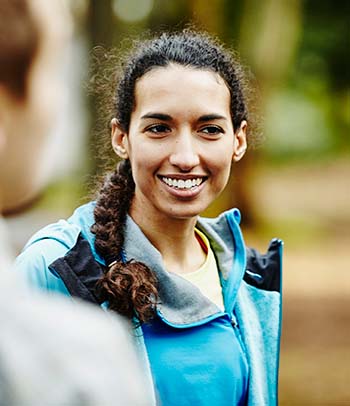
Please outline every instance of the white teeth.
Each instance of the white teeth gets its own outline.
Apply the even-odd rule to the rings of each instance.
[[[186,180],[185,183],[185,187],[187,188],[191,188],[192,186],[192,181],[190,180]]]
[[[197,178],[184,180],[180,179],[175,179],[163,177],[162,180],[169,186],[174,187],[180,189],[190,189],[194,187],[198,186],[203,182],[203,178]]]

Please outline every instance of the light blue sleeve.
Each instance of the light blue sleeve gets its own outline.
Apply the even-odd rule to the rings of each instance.
[[[58,293],[68,296],[71,296],[61,278],[48,267],[57,259],[63,257],[76,243],[80,230],[77,226],[70,224],[63,220],[48,226],[36,233],[29,241],[20,255],[16,259],[14,269],[25,281],[31,288]]]
[[[49,265],[56,259],[65,255],[68,250],[65,246],[61,244],[56,240],[44,239],[45,240],[40,240],[32,244],[21,253],[16,260],[14,269],[25,281],[32,288],[46,291],[59,293],[69,296],[71,296],[60,277],[56,275],[49,269]]]

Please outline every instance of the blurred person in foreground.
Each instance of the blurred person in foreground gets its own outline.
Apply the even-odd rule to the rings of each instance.
[[[140,372],[136,355],[128,336],[128,328],[121,317],[101,312],[81,303],[73,303],[69,300],[32,293],[9,271],[12,259],[8,245],[5,226],[0,216],[0,405],[12,406],[49,405],[148,405],[152,403]],[[44,183],[40,161],[47,135],[57,110],[61,85],[58,81],[58,66],[70,32],[70,19],[58,1],[32,0],[0,0],[0,209],[0,213],[19,209],[35,198]]]

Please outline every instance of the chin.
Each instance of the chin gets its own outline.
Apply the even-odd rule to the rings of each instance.
[[[168,212],[168,216],[173,218],[180,219],[184,219],[182,220],[194,218],[200,215],[207,207],[208,206],[203,206],[205,207],[187,207],[189,208],[179,207],[177,208]]]

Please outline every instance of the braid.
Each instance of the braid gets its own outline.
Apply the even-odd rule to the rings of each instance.
[[[132,261],[124,263],[119,259],[124,240],[124,235],[126,216],[129,210],[135,187],[131,171],[130,162],[126,160],[119,163],[115,171],[107,176],[99,194],[94,211],[95,222],[91,228],[96,237],[95,242],[96,251],[106,260],[107,265],[115,261],[97,283],[97,287],[101,300],[109,302],[109,308],[131,319],[136,314],[141,323],[146,322],[154,316],[154,305],[158,295],[156,278],[151,270],[143,263]]]
[[[96,236],[95,246],[101,256],[109,263],[117,258],[123,245],[124,239],[124,234],[125,220],[134,192],[134,183],[131,174],[131,170],[129,161],[121,161],[118,165],[115,171],[107,175],[99,194],[94,212],[95,223],[92,227],[92,231]]]

